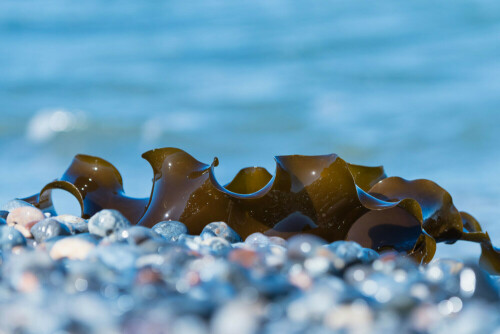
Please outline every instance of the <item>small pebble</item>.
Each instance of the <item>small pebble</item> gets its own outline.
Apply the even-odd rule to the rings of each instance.
[[[0,210],[0,218],[3,219],[7,219],[7,217],[9,213],[9,211]]]
[[[146,227],[140,226],[132,226],[122,229],[119,233],[117,239],[119,241],[125,241],[132,245],[138,245],[148,240],[156,238],[160,238],[160,235],[159,235],[151,229]]]
[[[325,244],[325,241],[317,236],[304,234],[305,235],[298,235],[291,237],[288,241],[288,256],[290,259],[299,260],[299,261],[304,260],[315,255],[318,248]]]
[[[13,226],[21,232],[24,236],[28,238],[32,237],[30,230],[33,225],[34,225],[39,221],[45,219],[45,217],[42,211],[32,206],[24,206],[12,209],[9,214],[7,218],[7,225]]]
[[[131,225],[129,221],[118,211],[114,210],[105,209],[97,213],[91,217],[88,224],[89,232],[103,237],[110,236]]]
[[[208,248],[212,253],[220,256],[226,253],[231,249],[231,245],[228,241],[223,238],[219,237],[211,237],[201,242],[202,245],[208,247]]]
[[[205,240],[214,237],[218,237],[222,238],[231,243],[234,243],[242,241],[241,237],[230,227],[224,222],[213,222],[206,225],[202,231],[200,235],[203,240]]]
[[[73,234],[84,233],[85,233],[89,232],[88,226],[88,222],[85,220],[83,218],[71,215],[59,215],[53,218],[68,226]]]
[[[268,246],[270,242],[268,237],[263,234],[259,232],[258,232],[251,234],[245,239],[245,243],[253,246],[262,247]]]
[[[68,237],[62,238],[54,243],[50,251],[50,256],[55,260],[63,258],[67,258],[73,260],[84,260],[92,250],[97,246],[92,242],[86,238],[75,236],[70,236]]]
[[[181,235],[187,235],[188,231],[187,227],[182,223],[177,221],[163,221],[156,224],[152,227],[152,230],[164,238],[169,241],[173,241],[173,242],[177,241]]]
[[[57,236],[66,236],[71,234],[71,233],[68,227],[57,220],[53,218],[47,218],[38,222],[32,227],[30,231],[37,243],[41,243],[50,238]]]
[[[3,251],[7,251],[17,246],[22,246],[26,245],[26,240],[22,233],[10,226],[1,225],[0,228],[0,249]]]
[[[9,212],[17,208],[22,207],[34,207],[33,205],[29,203],[19,199],[14,199],[12,200],[11,200],[0,207],[0,210]]]

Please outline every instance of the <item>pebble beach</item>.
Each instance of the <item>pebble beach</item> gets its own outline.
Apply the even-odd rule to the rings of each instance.
[[[404,255],[393,252],[379,253],[348,241],[326,242],[318,237],[305,234],[286,239],[254,233],[244,240],[224,222],[213,222],[205,226],[200,235],[191,235],[185,225],[176,221],[162,221],[151,227],[134,226],[116,210],[102,210],[87,220],[71,215],[48,216],[22,200],[12,200],[2,205],[0,215],[0,333],[215,333],[219,334],[282,333],[500,333],[500,282],[496,276],[490,276],[473,262],[439,258],[426,265],[419,265]]]

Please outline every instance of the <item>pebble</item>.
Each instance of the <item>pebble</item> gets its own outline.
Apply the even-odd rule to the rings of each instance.
[[[63,236],[72,235],[68,227],[57,220],[53,218],[47,218],[38,222],[32,227],[30,231],[36,242],[41,243],[50,238],[57,236]]]
[[[0,218],[2,219],[6,219],[9,213],[9,211],[1,210],[0,211]]]
[[[89,232],[88,226],[88,222],[85,220],[83,218],[71,215],[59,215],[54,217],[54,220],[55,219],[69,227],[72,233],[75,234],[81,233],[85,233]]]
[[[156,238],[160,238],[160,235],[151,229],[141,226],[132,226],[122,229],[119,233],[117,240],[120,241],[125,241],[132,245],[139,245],[148,240]]]
[[[88,228],[90,233],[98,235],[102,237],[111,236],[125,228],[131,225],[129,221],[118,211],[114,210],[105,209],[97,213],[89,219]]]
[[[169,241],[177,241],[181,235],[187,235],[188,231],[187,227],[182,223],[177,221],[163,221],[156,224],[152,227],[152,230],[164,238]]]
[[[5,219],[4,218],[0,218],[0,226],[5,225],[7,225],[7,223]]]
[[[32,226],[36,224],[39,221],[45,219],[45,216],[42,211],[32,206],[21,206],[11,210],[7,218],[7,225],[13,226],[17,229],[27,238],[32,237],[30,230]]]
[[[252,246],[259,247],[263,247],[268,246],[270,242],[269,237],[268,237],[261,233],[260,232],[256,232],[256,233],[251,234],[245,239],[245,243]]]
[[[206,240],[213,237],[218,237],[222,238],[231,243],[234,243],[242,241],[241,237],[230,227],[224,222],[213,222],[206,225],[202,231],[200,235],[203,240]]]
[[[0,225],[0,249],[3,251],[7,251],[12,249],[17,246],[22,246],[26,245],[26,239],[21,232],[10,226]],[[1,260],[0,263],[1,265]]]
[[[29,203],[19,199],[14,199],[9,201],[0,207],[0,210],[9,212],[17,208],[22,207],[34,207],[33,205]]]
[[[53,245],[50,250],[50,256],[55,260],[66,258],[73,260],[84,260],[89,254],[96,246],[96,244],[87,238],[83,238],[75,236],[71,236],[69,237],[63,238],[56,241]]]
[[[298,235],[287,240],[255,233],[246,238],[245,242],[229,237],[224,226],[214,233],[210,227],[205,235],[190,235],[180,222],[161,222],[160,230],[122,224],[123,216],[108,210],[97,214],[90,233],[68,227],[91,225],[81,218],[62,215],[40,221],[32,227],[34,239],[27,239],[13,226],[0,225],[0,333],[81,333],[94,332],[117,333],[262,333],[402,333],[495,333],[500,327],[498,312],[500,305],[500,280],[489,275],[473,263],[444,259],[437,260],[427,265],[419,265],[396,253],[379,254],[354,242],[339,241],[328,244],[313,235]],[[167,231],[175,225],[183,231],[176,234]],[[65,232],[55,232],[61,227]]]

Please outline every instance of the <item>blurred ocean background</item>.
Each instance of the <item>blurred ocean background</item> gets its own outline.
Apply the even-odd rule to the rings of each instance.
[[[500,1],[307,1],[137,1],[63,1],[2,0],[0,8],[0,202],[36,193],[49,181],[61,175],[76,153],[96,154],[114,163],[122,174],[128,195],[149,196],[152,172],[140,154],[152,148],[170,146],[182,148],[206,163],[216,156],[221,160],[216,174],[223,181],[229,181],[241,167],[260,165],[274,172],[273,155],[336,153],[353,164],[384,165],[388,174],[412,179],[429,178],[450,191],[458,208],[476,216],[498,246],[500,242]],[[466,256],[477,253],[479,248],[462,242],[455,246],[440,246],[440,256]]]

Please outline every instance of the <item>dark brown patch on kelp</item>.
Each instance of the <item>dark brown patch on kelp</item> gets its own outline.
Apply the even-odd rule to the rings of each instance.
[[[242,169],[230,183],[223,187],[217,180],[213,172],[218,163],[217,157],[210,166],[198,161],[184,151],[174,148],[162,148],[145,152],[143,156],[152,166],[154,174],[152,193],[149,198],[132,198],[125,196],[121,175],[113,165],[100,158],[78,154],[61,178],[46,185],[40,193],[24,199],[47,211],[52,210],[51,189],[63,189],[74,195],[80,203],[83,218],[88,218],[102,209],[117,209],[133,223],[150,227],[162,220],[178,220],[186,224],[192,233],[200,233],[205,225],[214,221],[225,221],[244,238],[254,232],[287,237],[299,233],[315,234],[331,242],[337,240],[351,240],[378,251],[389,249],[407,253],[419,262],[425,263],[431,260],[435,252],[437,242],[453,243],[459,239],[480,243],[483,250],[480,263],[491,272],[500,273],[500,254],[492,245],[488,234],[483,232],[478,222],[470,215],[456,209],[448,192],[430,180],[408,181],[398,177],[387,178],[382,167],[370,167],[348,164],[336,155],[308,156],[294,155],[276,157],[276,170],[273,177],[265,168],[251,167]]]

